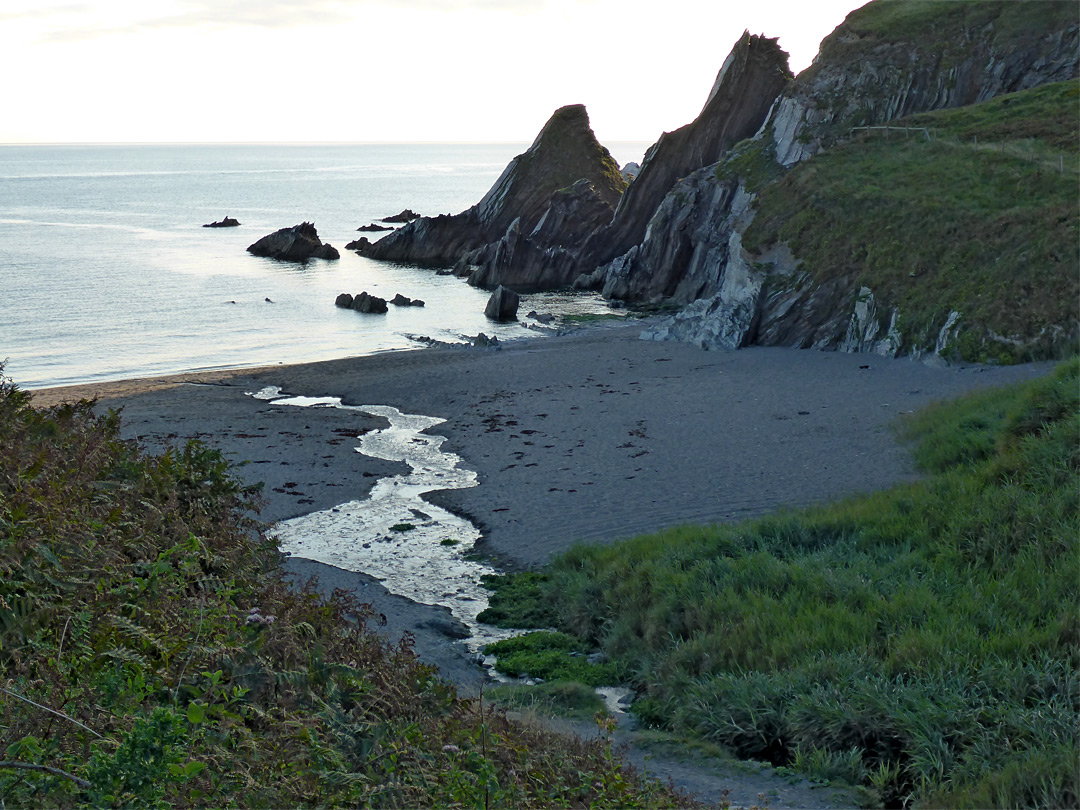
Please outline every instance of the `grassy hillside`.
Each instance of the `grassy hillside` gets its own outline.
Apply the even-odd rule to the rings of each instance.
[[[375,618],[369,607],[340,597],[326,603],[312,593],[297,593],[283,583],[277,550],[244,515],[258,494],[234,482],[222,457],[197,443],[151,458],[118,437],[118,419],[95,418],[88,403],[38,412],[10,382],[0,378],[0,807],[583,807],[652,807],[690,804],[627,774],[605,743],[580,744],[513,725],[486,705],[461,700],[404,646],[389,647],[366,626]]]
[[[575,549],[538,574],[508,579],[494,607],[508,615],[550,624],[600,646],[641,692],[635,710],[649,723],[720,744],[739,755],[801,769],[813,776],[862,783],[886,806],[1075,807],[1080,801],[1077,721],[1080,716],[1080,545],[1080,361],[1073,359],[1050,377],[1013,389],[981,393],[922,412],[903,425],[904,433],[919,440],[917,457],[928,476],[919,482],[828,506],[727,526],[681,528],[607,547]]]
[[[905,348],[931,348],[951,309],[961,313],[959,338],[951,351],[963,359],[1007,362],[1067,355],[1075,351],[1080,315],[1080,202],[1076,124],[1080,84],[1070,81],[1013,94],[968,107],[924,114],[893,122],[894,126],[927,128],[929,141],[920,130],[863,133],[800,164],[776,182],[761,186],[756,217],[743,238],[749,250],[759,250],[778,241],[787,242],[807,273],[818,282],[842,277],[854,288],[869,286],[884,317],[896,307]]]

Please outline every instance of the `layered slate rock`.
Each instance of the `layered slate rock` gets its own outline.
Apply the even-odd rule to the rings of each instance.
[[[314,223],[304,222],[299,225],[282,229],[263,237],[246,249],[254,255],[288,261],[305,262],[312,258],[339,259],[341,254],[328,243],[324,244],[319,238]]]
[[[806,159],[840,137],[847,137],[854,126],[873,126],[916,113],[965,106],[1006,94],[1076,77],[1080,34],[1076,3],[1071,0],[1048,0],[1035,4],[985,0],[978,3],[891,5],[886,12],[882,3],[872,3],[854,11],[823,41],[818,57],[779,98],[769,120],[770,135],[776,145],[776,159],[785,167]]]
[[[570,286],[578,275],[576,251],[593,232],[609,223],[615,210],[590,181],[584,179],[554,193],[544,214],[531,232],[523,232],[520,218],[513,221],[500,239],[468,253],[455,266],[455,274],[466,277],[471,286],[491,288],[504,284],[522,292],[556,289]]]
[[[485,314],[489,319],[501,322],[512,321],[516,320],[520,299],[517,293],[503,286],[499,286],[490,296],[485,309]]]
[[[610,226],[596,233],[581,251],[580,268],[586,273],[626,252],[644,239],[649,222],[668,193],[680,178],[721,159],[734,144],[755,134],[764,122],[774,100],[792,79],[787,56],[775,40],[744,32],[721,67],[705,105],[695,121],[663,136],[647,152],[639,173],[622,197]]]
[[[474,283],[492,287],[512,276],[522,287],[563,286],[571,280],[530,279],[538,266],[533,252],[578,244],[586,228],[574,224],[568,231],[557,229],[555,223],[572,224],[577,214],[597,223],[612,213],[626,184],[608,150],[598,143],[590,127],[587,113],[583,105],[570,105],[556,111],[527,151],[514,158],[481,201],[461,214],[419,218],[372,244],[364,253],[371,258],[447,265],[454,265],[471,253],[458,272],[470,276],[480,268]],[[484,254],[473,253],[506,238],[507,243],[496,262],[496,249]],[[523,237],[533,239],[531,248],[517,251],[517,242]],[[569,208],[577,212],[574,218],[565,216]],[[546,225],[537,229],[546,218]]]

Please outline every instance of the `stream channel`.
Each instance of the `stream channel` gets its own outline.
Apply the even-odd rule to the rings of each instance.
[[[419,603],[446,607],[471,632],[464,642],[493,678],[505,682],[512,680],[494,670],[495,657],[482,655],[484,646],[528,631],[497,628],[477,621],[477,615],[488,607],[490,593],[481,583],[481,576],[500,572],[465,556],[480,538],[480,531],[471,522],[422,500],[422,494],[436,490],[477,487],[477,474],[460,466],[461,457],[441,450],[446,438],[424,432],[446,420],[437,417],[404,413],[394,407],[380,405],[348,406],[336,397],[285,396],[279,387],[268,387],[250,395],[276,406],[331,408],[360,412],[388,419],[389,427],[360,435],[357,452],[376,458],[407,463],[410,473],[379,479],[366,500],[350,502],[276,523],[273,531],[282,552],[377,578],[391,592]],[[622,717],[629,690],[622,687],[601,687],[597,689],[611,713]]]
[[[394,407],[379,405],[348,406],[335,397],[284,396],[279,387],[269,387],[251,395],[274,405],[350,410],[387,418],[389,427],[359,436],[358,452],[371,457],[407,463],[410,473],[379,479],[366,500],[355,500],[277,523],[273,532],[284,553],[375,577],[390,591],[419,603],[444,606],[471,631],[465,642],[471,653],[480,653],[484,646],[522,632],[500,629],[478,622],[477,615],[487,607],[490,594],[480,583],[481,575],[498,573],[495,569],[465,557],[480,537],[480,531],[469,521],[424,501],[421,496],[429,491],[476,487],[477,474],[460,466],[461,457],[441,450],[446,438],[424,432],[446,420],[437,417],[403,413]]]

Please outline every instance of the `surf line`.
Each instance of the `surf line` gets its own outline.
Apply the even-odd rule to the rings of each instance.
[[[391,592],[419,603],[447,607],[472,633],[465,641],[470,651],[478,654],[483,646],[518,633],[478,623],[476,616],[487,607],[490,594],[480,581],[480,576],[498,571],[464,556],[481,536],[474,524],[423,500],[422,495],[433,490],[469,488],[478,485],[476,473],[460,467],[461,457],[441,450],[445,438],[424,432],[446,420],[436,417],[404,413],[391,406],[347,406],[337,397],[286,396],[279,387],[268,387],[249,395],[277,406],[331,408],[360,412],[388,419],[389,427],[361,435],[357,452],[380,459],[404,462],[411,468],[408,474],[381,478],[364,501],[355,500],[274,524],[272,532],[284,553],[375,577]]]

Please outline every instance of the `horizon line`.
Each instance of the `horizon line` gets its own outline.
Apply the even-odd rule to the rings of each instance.
[[[520,140],[374,140],[352,141],[38,141],[0,142],[0,147],[64,146],[348,146],[381,145],[511,145],[532,142],[528,139]],[[654,142],[646,139],[612,139],[607,143],[637,144]]]

